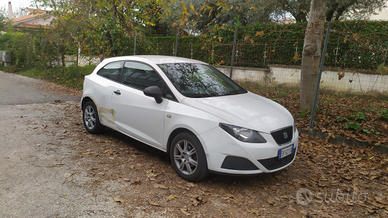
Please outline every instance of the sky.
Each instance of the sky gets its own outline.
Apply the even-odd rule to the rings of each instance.
[[[31,3],[32,5],[33,0],[0,0],[1,3],[0,6],[2,10],[5,10],[7,17],[8,15],[8,2],[11,1],[13,11],[16,12],[18,9],[23,8],[30,7]]]

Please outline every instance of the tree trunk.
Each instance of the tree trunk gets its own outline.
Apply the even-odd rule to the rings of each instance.
[[[313,106],[314,98],[319,72],[319,66],[321,57],[321,53],[322,43],[324,32],[324,26],[325,18],[327,7],[327,0],[312,0],[310,8],[310,13],[305,35],[303,52],[302,55],[302,65],[300,87],[300,106],[302,111],[311,111]]]

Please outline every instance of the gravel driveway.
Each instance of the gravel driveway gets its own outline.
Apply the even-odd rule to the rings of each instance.
[[[72,134],[69,130],[70,123],[66,118],[66,110],[79,109],[79,96],[75,96],[72,90],[46,82],[14,74],[5,73],[0,71],[0,186],[0,217],[86,217],[90,215],[96,217],[124,217],[123,207],[113,200],[101,195],[93,197],[93,192],[83,187],[90,181],[80,163],[73,160],[77,143],[68,136]]]
[[[285,169],[275,173],[243,177],[215,175],[211,174],[199,183],[192,183],[182,180],[172,169],[168,155],[112,130],[100,135],[91,135],[86,132],[82,123],[82,113],[78,103],[82,92],[58,85],[17,75],[0,72],[0,217],[170,217],[375,217],[388,217],[388,157],[366,149],[350,148],[333,144],[328,141],[300,134],[298,152],[295,162]],[[357,197],[351,200],[352,195]]]

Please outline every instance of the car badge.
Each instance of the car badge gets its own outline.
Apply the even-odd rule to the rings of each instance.
[[[283,133],[284,139],[287,139],[288,137],[288,133],[286,132]]]

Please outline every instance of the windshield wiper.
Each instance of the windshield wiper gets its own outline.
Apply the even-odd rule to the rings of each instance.
[[[236,91],[232,91],[224,94],[225,95],[233,95],[247,93],[241,90],[234,90]]]
[[[186,95],[187,97],[196,98],[211,97],[211,95],[207,94],[206,94],[188,94]]]

